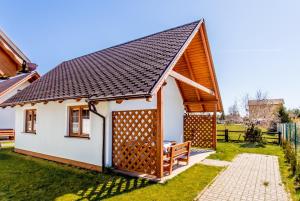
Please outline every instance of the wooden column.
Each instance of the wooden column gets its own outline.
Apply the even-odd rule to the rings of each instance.
[[[217,106],[215,103],[213,115],[213,120],[212,124],[213,122],[212,131],[212,138],[213,142],[212,144],[214,149],[216,149],[217,143],[217,138],[216,140],[217,130],[216,126],[217,122],[217,119],[216,114]]]
[[[158,178],[162,178],[163,176],[163,151],[164,127],[164,103],[163,90],[163,86],[162,86],[157,93],[157,154],[156,158],[157,162],[157,176]]]

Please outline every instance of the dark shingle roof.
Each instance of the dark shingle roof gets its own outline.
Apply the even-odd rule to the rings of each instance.
[[[94,99],[109,100],[116,99],[119,97],[137,97],[135,96],[145,97],[150,96],[151,91],[172,61],[200,22],[200,20],[192,23],[181,26],[138,39],[119,45],[76,58],[62,63],[25,89],[4,103],[2,106],[39,101],[76,98],[81,97],[89,97],[93,95]]]
[[[7,80],[0,81],[0,95],[14,85],[21,81],[29,75],[28,73],[26,74],[24,74],[13,77]]]

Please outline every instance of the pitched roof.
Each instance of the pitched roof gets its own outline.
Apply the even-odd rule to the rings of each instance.
[[[90,97],[100,100],[112,100],[120,98],[149,97],[162,76],[186,42],[203,21],[197,21],[185,25],[170,29],[138,39],[119,45],[76,58],[62,63],[25,89],[5,102],[1,106],[20,104],[32,102],[46,101],[64,99],[85,98]]]
[[[19,85],[19,84],[24,82],[27,81],[33,82],[35,80],[39,77],[38,73],[34,72],[30,73],[27,73],[16,76],[11,78],[7,80],[4,80],[0,81],[0,97],[4,95],[7,92],[13,89]]]

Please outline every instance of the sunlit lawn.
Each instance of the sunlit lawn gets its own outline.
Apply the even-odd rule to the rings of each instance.
[[[113,174],[101,174],[51,162],[13,153],[11,149],[6,149],[0,150],[0,201],[37,200],[41,201],[46,200],[68,201],[75,200],[102,200],[102,199],[117,200],[193,200],[202,189],[217,175],[221,168],[199,165],[194,166],[178,176],[164,184],[155,184],[142,179],[137,179],[129,177],[120,176]]]
[[[281,175],[282,175],[282,180],[285,185],[290,192],[294,201],[298,200],[296,201],[300,200],[300,192],[296,192],[294,188],[293,179],[291,176],[290,167],[285,161],[284,155],[283,151],[281,147],[277,145],[256,146],[252,144],[238,143],[227,143],[219,142],[217,145],[217,153],[209,156],[209,158],[213,159],[224,160],[230,161],[234,159],[235,156],[241,153],[254,153],[259,154],[274,155],[278,156]]]

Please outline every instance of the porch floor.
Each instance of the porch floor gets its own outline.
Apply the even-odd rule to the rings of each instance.
[[[160,179],[159,182],[159,183],[163,183],[172,178],[183,172],[192,166],[202,161],[210,155],[216,152],[213,150],[209,150],[196,148],[192,148],[191,150],[189,164],[187,165],[184,164],[186,163],[181,163],[177,166],[176,164],[173,168],[172,174],[171,175],[167,175]]]
[[[173,168],[172,174],[170,175],[166,175],[162,178],[159,179],[155,177],[145,174],[131,172],[120,170],[114,170],[114,172],[115,172],[131,176],[136,177],[143,178],[160,183],[163,183],[170,179],[174,178],[174,177],[183,172],[194,165],[201,162],[202,161],[210,155],[216,152],[213,150],[209,150],[196,148],[192,148],[191,150],[189,163],[187,166],[185,163],[181,163],[177,166],[176,164]]]

